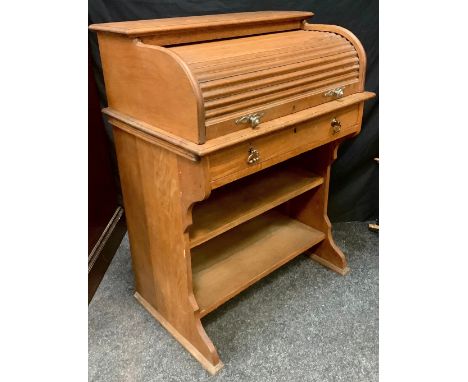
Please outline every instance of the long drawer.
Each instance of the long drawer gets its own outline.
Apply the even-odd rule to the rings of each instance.
[[[316,119],[294,125],[283,130],[245,142],[240,143],[230,148],[209,155],[209,169],[212,187],[216,188],[240,178],[285,160],[301,153],[358,131],[360,126],[360,118],[359,105],[354,105],[348,108],[337,111]]]

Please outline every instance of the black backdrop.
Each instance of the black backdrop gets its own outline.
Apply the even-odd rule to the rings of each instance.
[[[144,0],[89,0],[89,24],[96,23],[210,14],[268,10],[300,10],[313,12],[315,16],[308,21],[312,23],[340,25],[352,31],[361,41],[367,54],[366,90],[378,93],[378,0],[352,0],[330,1],[321,0],[271,1],[248,1],[244,0],[228,1],[213,0],[205,1],[176,0],[172,1]],[[354,138],[344,142],[339,149],[338,157],[332,168],[329,204],[329,216],[332,221],[345,221],[373,219],[378,216],[378,164],[372,159],[378,156],[378,98],[366,102],[361,134]],[[102,107],[106,106],[106,102],[96,36],[89,31],[90,50],[94,65],[96,79],[100,94]],[[111,128],[107,124],[107,131],[111,140]]]

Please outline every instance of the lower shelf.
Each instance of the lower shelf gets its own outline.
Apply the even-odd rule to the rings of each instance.
[[[215,309],[223,303],[290,260],[324,239],[325,234],[300,222],[275,211],[270,211],[251,220],[197,247],[192,250],[192,277],[194,293],[200,309],[201,317]]]

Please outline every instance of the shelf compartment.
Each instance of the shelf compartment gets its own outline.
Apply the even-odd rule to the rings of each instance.
[[[286,167],[277,167],[257,173],[254,177],[248,177],[225,187],[214,190],[210,198],[194,206],[192,213],[193,223],[189,231],[191,248],[199,245],[287,201],[322,184],[324,179],[305,170],[290,166]]]
[[[200,309],[201,317],[207,314],[254,283],[324,239],[325,234],[274,210],[257,217],[191,250],[192,258],[192,279],[194,293]]]

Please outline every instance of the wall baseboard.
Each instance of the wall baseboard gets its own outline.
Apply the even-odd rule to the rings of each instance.
[[[97,242],[88,256],[88,303],[91,301],[106,271],[126,232],[126,224],[124,211],[122,207],[118,206],[108,224]]]

